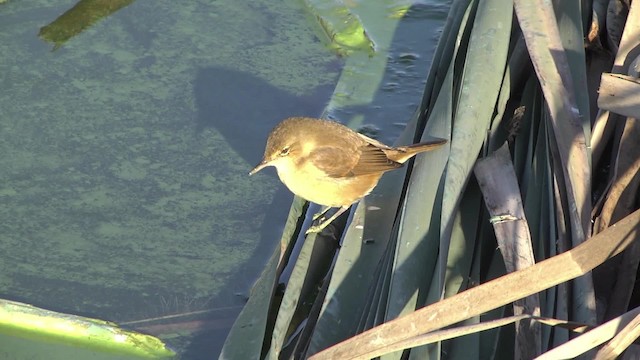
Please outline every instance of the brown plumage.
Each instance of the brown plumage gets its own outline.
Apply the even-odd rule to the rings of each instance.
[[[309,201],[329,207],[340,207],[340,210],[329,219],[318,225],[311,228],[306,232],[317,232],[346,210],[352,204],[368,194],[376,185],[384,172],[401,167],[403,163],[420,152],[431,150],[447,142],[443,139],[435,139],[431,141],[407,146],[391,147],[354,131],[347,127],[336,122],[320,119],[293,117],[284,120],[273,129],[268,138],[263,160],[250,172],[250,176],[268,166],[275,166],[280,179],[293,193]]]

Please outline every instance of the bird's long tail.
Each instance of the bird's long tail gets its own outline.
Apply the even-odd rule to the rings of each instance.
[[[432,150],[438,148],[449,141],[445,139],[435,138],[425,142],[404,146],[400,146],[386,151],[388,158],[396,162],[400,163],[404,163],[412,157],[419,153]]]

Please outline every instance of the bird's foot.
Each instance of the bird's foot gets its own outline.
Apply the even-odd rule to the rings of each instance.
[[[320,226],[323,224],[312,226],[307,229],[305,233],[306,235],[314,233],[319,233],[327,226]]]
[[[304,234],[316,233],[320,232],[333,221],[339,216],[346,211],[350,207],[346,206],[343,206],[330,217],[328,219],[324,219],[317,225],[311,226]],[[323,216],[329,208],[328,208],[315,216],[314,215],[314,220],[318,218]]]

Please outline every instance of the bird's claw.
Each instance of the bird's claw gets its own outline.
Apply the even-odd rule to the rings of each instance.
[[[305,233],[306,235],[314,233],[318,233],[322,231],[322,228],[319,226],[312,226],[307,229]]]

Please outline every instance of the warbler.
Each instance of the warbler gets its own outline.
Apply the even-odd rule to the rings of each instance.
[[[419,153],[432,150],[446,143],[445,139],[435,138],[429,141],[405,146],[392,147],[357,132],[337,122],[321,119],[302,117],[291,117],[280,122],[269,134],[266,145],[263,160],[248,173],[252,175],[269,166],[275,167],[280,179],[291,192],[307,200],[325,207],[314,219],[323,215],[331,208],[336,207],[340,208],[331,217],[308,229],[306,233],[319,232],[356,202],[371,192],[385,172],[399,168],[408,160]]]

